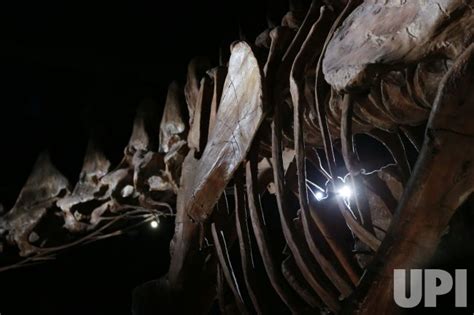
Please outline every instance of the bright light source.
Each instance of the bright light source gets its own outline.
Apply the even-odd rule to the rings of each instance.
[[[346,185],[341,186],[338,191],[338,195],[343,198],[346,199],[350,198],[351,197],[353,192],[352,191],[351,187],[349,185],[345,184]]]
[[[150,222],[150,224],[151,228],[155,229],[158,228],[159,224],[160,223],[156,220],[154,220]]]
[[[319,191],[318,190],[315,194],[314,192],[314,195],[318,202],[319,201],[320,201],[324,199],[324,195],[323,192]]]
[[[327,196],[325,194],[323,188],[322,188],[316,184],[307,179],[306,180],[307,184],[306,185],[307,189],[309,189],[317,201],[320,201],[326,199]]]

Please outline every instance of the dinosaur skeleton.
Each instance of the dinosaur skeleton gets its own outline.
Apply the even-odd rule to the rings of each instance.
[[[76,239],[70,245],[111,235],[111,224],[122,217],[149,220],[161,215],[175,215],[175,233],[170,246],[171,262],[167,276],[136,289],[135,296],[137,309],[143,309],[143,292],[150,292],[162,309],[177,312],[206,313],[217,297],[222,313],[281,313],[283,309],[296,314],[321,312],[367,314],[390,314],[398,312],[392,298],[393,268],[420,268],[429,261],[453,215],[474,190],[474,128],[472,123],[474,95],[473,3],[469,0],[409,1],[381,0],[314,0],[306,11],[296,9],[286,14],[279,26],[273,25],[258,36],[254,44],[242,41],[232,43],[229,61],[214,68],[203,58],[192,59],[189,66],[186,86],[182,90],[175,82],[170,85],[159,131],[159,151],[154,153],[150,145],[154,123],[148,120],[150,107],[141,108],[136,118],[132,136],[120,165],[113,169],[93,140],[89,145],[79,181],[71,191],[67,181],[54,167],[46,154],[41,155],[14,207],[0,218],[0,231],[5,244],[18,246],[19,254],[32,262],[44,259],[67,246],[48,247],[48,229],[39,231],[38,227],[53,216],[61,218],[62,228]],[[358,152],[356,135],[364,134],[384,145],[394,163],[370,171]],[[413,170],[406,153],[409,144],[419,152]],[[341,185],[352,186],[353,196],[336,197]]]

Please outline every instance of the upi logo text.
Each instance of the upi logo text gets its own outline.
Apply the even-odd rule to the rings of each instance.
[[[409,287],[407,284],[407,277],[406,270],[402,269],[394,269],[394,299],[396,304],[403,308],[412,308],[419,305],[424,295],[424,307],[437,307],[437,296],[443,295],[449,293],[454,287],[455,297],[454,303],[456,307],[467,307],[467,269],[459,269],[455,271],[454,280],[451,274],[446,271],[438,269],[413,269],[409,270]],[[422,285],[424,279],[424,286]]]

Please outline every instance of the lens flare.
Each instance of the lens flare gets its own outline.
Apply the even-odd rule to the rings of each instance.
[[[159,224],[160,223],[156,220],[154,220],[150,222],[150,224],[151,228],[155,229],[158,228]]]
[[[318,192],[314,193],[314,195],[317,201],[320,201],[324,199],[324,194],[320,191],[316,191]]]
[[[350,186],[346,184],[339,188],[337,192],[340,197],[347,199],[351,197],[353,193],[353,192]]]

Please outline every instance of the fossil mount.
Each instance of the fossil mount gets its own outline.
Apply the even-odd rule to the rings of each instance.
[[[160,124],[148,119],[156,109],[145,103],[138,110],[131,137],[121,163],[113,168],[93,138],[89,143],[79,181],[72,186],[52,164],[47,153],[41,154],[14,207],[0,217],[0,255],[3,247],[17,247],[21,259],[11,265],[0,266],[1,272],[51,258],[62,249],[112,236],[130,227],[123,220],[153,221],[162,216],[175,217],[175,233],[170,245],[171,260],[168,275],[135,289],[135,314],[149,314],[149,299],[160,302],[160,312],[182,314],[207,313],[216,299],[223,314],[325,313],[344,314],[397,314],[392,295],[394,268],[422,268],[431,258],[457,209],[468,199],[474,188],[474,106],[474,32],[473,2],[469,0],[409,1],[389,0],[314,0],[309,7],[294,9],[284,16],[280,25],[272,25],[253,42],[237,41],[230,46],[230,58],[213,67],[202,57],[190,61],[185,87],[171,82]],[[358,154],[358,135],[364,135],[383,145],[393,162],[375,170]],[[59,245],[50,232],[56,228],[67,232],[69,241]],[[408,144],[419,153],[413,168],[406,154]],[[44,230],[43,223],[54,217],[59,225]],[[159,139],[158,150],[152,151],[151,140]]]

